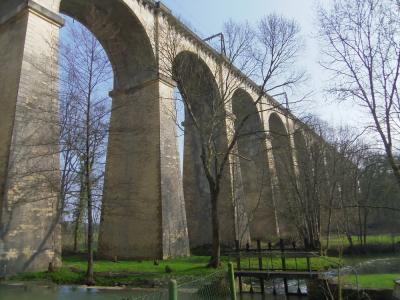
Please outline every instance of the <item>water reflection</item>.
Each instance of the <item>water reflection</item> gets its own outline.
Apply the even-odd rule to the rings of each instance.
[[[398,273],[400,269],[400,257],[396,256],[397,257],[384,257],[368,259],[362,258],[356,259],[358,258],[353,258],[347,266],[341,269],[341,272],[345,274],[379,274]]]

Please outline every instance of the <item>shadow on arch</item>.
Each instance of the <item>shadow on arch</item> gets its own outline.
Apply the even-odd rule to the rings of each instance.
[[[165,221],[165,204],[172,206],[177,203],[169,203],[168,193],[164,192],[160,176],[161,170],[160,128],[161,124],[159,98],[160,100],[160,84],[158,78],[158,68],[150,39],[138,16],[121,0],[62,0],[60,7],[61,12],[79,21],[90,30],[103,46],[110,60],[114,74],[114,89],[111,93],[113,99],[109,134],[109,138],[99,239],[99,255],[108,258],[161,258],[179,255],[179,236],[184,237],[184,233],[173,231],[180,220]],[[175,196],[174,186],[168,191]]]
[[[129,88],[141,83],[146,80],[153,79],[157,73],[157,66],[153,51],[149,37],[139,19],[125,3],[121,0],[61,0],[60,8],[60,12],[69,16],[77,20],[84,25],[90,30],[103,46],[108,55],[114,70],[115,80],[115,84],[114,89],[120,89]]]
[[[293,158],[293,154],[290,139],[290,133],[282,120],[281,116],[274,112],[269,117],[268,122],[271,141],[273,160],[274,162],[275,178],[272,183],[277,210],[277,231],[281,237],[289,235],[293,230],[293,224],[289,217],[293,212],[289,211],[294,207],[294,199],[293,194],[295,190],[296,181]]]
[[[269,169],[265,130],[262,122],[260,112],[249,93],[242,89],[238,89],[234,94],[232,98],[232,107],[235,118],[235,127],[239,134],[238,147],[240,170],[244,193],[244,204],[248,221],[248,224],[244,224],[243,231],[249,228],[251,239],[267,241],[270,238],[276,236],[275,211],[271,188],[271,178]],[[241,216],[237,216],[238,221]]]
[[[224,104],[221,98],[215,75],[204,61],[197,55],[188,51],[183,51],[176,56],[173,63],[173,78],[177,83],[185,108],[184,136],[183,171],[183,183],[185,203],[187,217],[190,246],[194,253],[208,253],[212,242],[211,203],[211,196],[209,182],[206,177],[205,166],[214,174],[222,162],[223,154],[227,149],[227,136]],[[235,238],[234,213],[231,191],[231,181],[228,162],[223,172],[218,208],[221,242],[224,246],[233,245]]]

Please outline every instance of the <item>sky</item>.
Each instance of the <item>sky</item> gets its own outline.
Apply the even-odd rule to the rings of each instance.
[[[319,3],[328,4],[332,0],[163,0],[162,3],[172,10],[173,14],[180,19],[204,39],[222,31],[223,24],[231,19],[237,22],[248,22],[255,25],[264,16],[271,13],[275,13],[296,20],[301,29],[301,36],[304,42],[304,46],[299,57],[300,66],[308,73],[308,80],[288,102],[295,102],[304,95],[312,91],[312,95],[302,106],[301,114],[315,114],[332,126],[336,127],[349,125],[353,127],[361,128],[366,121],[366,115],[360,112],[360,108],[344,103],[339,103],[327,95],[324,90],[330,78],[328,73],[318,64],[321,58],[320,45],[317,38],[318,28],[316,17],[316,8]]]
[[[300,89],[296,98],[300,97],[308,92],[313,91],[310,101],[305,104],[305,110],[309,113],[314,113],[333,126],[348,125],[356,127],[361,117],[359,109],[349,104],[343,103],[339,104],[332,99],[331,100],[323,90],[329,80],[329,76],[318,63],[321,58],[320,49],[320,45],[317,38],[317,33],[316,8],[318,4],[318,0],[164,0],[163,3],[172,10],[172,13],[187,23],[203,38],[210,36],[221,31],[225,22],[231,19],[238,22],[247,21],[255,25],[265,14],[276,13],[296,20],[301,28],[301,33],[304,44],[303,50],[299,58],[299,62],[304,69],[308,72],[309,76],[305,86]],[[326,4],[331,0],[319,0]],[[298,99],[291,99],[292,102]]]

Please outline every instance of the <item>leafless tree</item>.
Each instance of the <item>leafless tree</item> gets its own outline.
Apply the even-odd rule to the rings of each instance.
[[[367,148],[360,140],[358,135],[348,127],[334,129],[312,115],[302,123],[298,123],[294,135],[295,149],[282,153],[291,156],[295,152],[295,167],[293,171],[291,157],[282,158],[283,165],[276,168],[282,168],[286,184],[282,188],[283,196],[281,200],[286,202],[282,214],[284,219],[289,220],[293,226],[292,230],[297,231],[297,237],[306,241],[306,246],[315,249],[322,249],[322,237],[326,238],[328,249],[331,231],[339,227],[341,233],[345,234],[351,245],[353,242],[352,237],[357,223],[354,216],[358,214],[359,222],[361,217],[360,212],[356,208],[362,200],[359,184],[362,166],[364,162]]]
[[[320,25],[320,34],[324,44],[323,52],[324,56],[322,66],[333,73],[332,84],[329,91],[341,100],[348,100],[358,104],[369,116],[369,125],[377,135],[380,143],[383,147],[398,183],[400,186],[400,168],[395,156],[399,149],[398,145],[399,137],[400,96],[398,91],[400,70],[400,16],[398,6],[398,1],[390,0],[334,0],[328,9],[322,7],[317,11]]]
[[[107,55],[97,39],[85,28],[81,25],[70,23],[69,31],[61,48],[61,67],[62,88],[67,91],[64,105],[70,109],[65,116],[69,123],[68,129],[73,132],[70,143],[64,146],[69,150],[71,146],[77,163],[75,167],[77,193],[75,193],[77,204],[75,211],[75,231],[80,225],[83,219],[83,207],[86,206],[87,226],[88,226],[87,237],[88,266],[86,277],[87,284],[94,284],[93,269],[93,215],[98,204],[102,194],[102,185],[110,111],[110,99],[107,92],[111,87],[113,74]],[[87,18],[93,18],[93,14]]]
[[[268,82],[265,88],[265,92],[270,93],[285,91],[295,87],[301,83],[306,77],[305,72],[295,67],[297,60],[303,46],[303,42],[300,36],[300,27],[295,21],[276,14],[270,14],[261,19],[255,31],[256,38],[256,42],[253,48],[252,57],[255,63],[255,78],[257,82],[264,81]]]
[[[200,156],[204,173],[207,180],[210,193],[212,232],[212,253],[209,265],[213,267],[220,266],[220,235],[219,206],[224,176],[229,169],[231,160],[237,155],[237,143],[239,138],[250,134],[242,130],[252,114],[247,114],[238,121],[230,111],[231,97],[242,82],[237,79],[241,72],[255,79],[260,86],[258,94],[253,103],[257,114],[262,112],[260,104],[268,92],[294,86],[303,79],[303,73],[290,72],[299,50],[299,27],[295,22],[275,15],[271,15],[264,18],[256,29],[252,29],[248,24],[241,25],[230,22],[225,26],[227,56],[221,55],[218,66],[208,74],[197,66],[190,58],[181,60],[176,68],[168,69],[168,66],[174,66],[174,61],[183,42],[173,27],[164,28],[164,42],[160,46],[160,56],[167,68],[162,71],[172,77],[177,83],[181,96],[178,100],[183,102],[186,114],[185,126],[180,128],[185,132],[190,128],[195,130],[199,140]],[[199,107],[193,104],[191,96],[203,93],[203,98],[208,99],[208,106],[206,116],[199,113]],[[187,84],[186,79],[194,73],[198,76],[197,83]],[[276,109],[280,104],[276,102],[268,103],[268,109]],[[211,82],[222,82],[222,86],[215,88]],[[207,82],[208,94],[204,94],[202,89]],[[223,136],[228,132],[227,139]]]

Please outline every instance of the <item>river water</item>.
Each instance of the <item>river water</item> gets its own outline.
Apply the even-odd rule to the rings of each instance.
[[[370,274],[400,273],[400,256],[394,256],[392,257],[380,257],[368,259],[362,258],[357,259],[353,259],[351,264],[347,267],[344,268],[345,273]]]
[[[0,300],[134,300],[141,296],[149,295],[150,297],[144,299],[149,300],[167,299],[166,293],[162,293],[158,294],[150,290],[113,289],[106,289],[90,288],[75,286],[46,286],[35,283],[29,284],[0,285]],[[248,300],[282,300],[287,299],[294,300],[299,298],[295,296],[287,297],[283,295],[279,295],[275,296],[271,295],[266,295],[263,297],[260,295],[245,294],[237,299]],[[212,298],[200,298],[188,292],[180,292],[178,296],[180,300],[196,300],[201,299],[208,300]],[[226,298],[213,298],[212,299],[218,300]],[[300,299],[307,299],[305,296]]]

